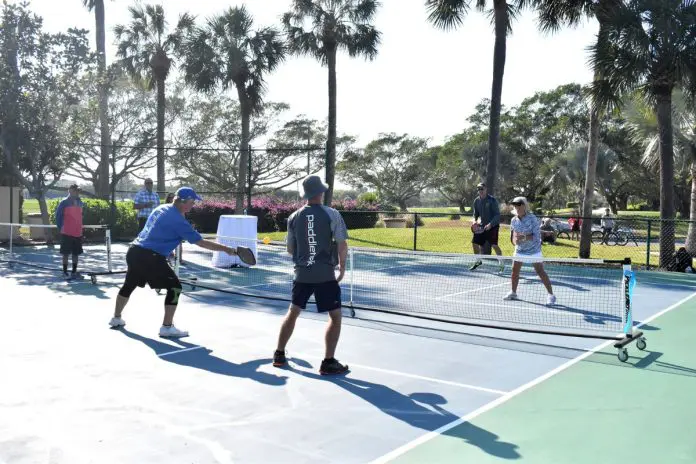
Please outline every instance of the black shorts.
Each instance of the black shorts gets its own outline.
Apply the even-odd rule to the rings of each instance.
[[[169,265],[165,256],[148,249],[138,246],[133,245],[129,249],[126,255],[127,266],[126,281],[138,287],[144,287],[146,283],[153,289],[162,289],[181,288],[181,284],[175,272]]]
[[[499,226],[495,226],[488,230],[478,234],[474,234],[472,241],[472,243],[482,246],[487,242],[491,245],[498,245]]]
[[[65,255],[79,255],[83,254],[82,239],[81,237],[75,237],[63,234],[61,234],[60,254]]]
[[[339,283],[335,280],[321,283],[306,283],[293,281],[292,294],[292,304],[298,306],[305,310],[310,297],[314,294],[317,308],[319,312],[325,312],[341,308],[341,291]]]

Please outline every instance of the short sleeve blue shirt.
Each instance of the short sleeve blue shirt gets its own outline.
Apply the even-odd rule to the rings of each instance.
[[[193,243],[200,241],[202,237],[185,218],[173,204],[166,204],[155,208],[149,217],[143,229],[132,243],[135,245],[152,250],[162,255],[167,256],[184,240]]]

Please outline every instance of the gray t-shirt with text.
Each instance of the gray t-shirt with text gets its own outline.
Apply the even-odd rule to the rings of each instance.
[[[348,237],[346,225],[340,213],[335,209],[322,205],[307,205],[292,213],[288,219],[287,248],[292,252],[295,274],[295,281],[306,283],[320,283],[336,280],[334,269],[338,264],[336,244],[346,241]]]

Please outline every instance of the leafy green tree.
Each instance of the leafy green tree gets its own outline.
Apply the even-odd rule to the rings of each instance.
[[[184,72],[186,82],[197,90],[210,93],[220,89],[225,90],[232,87],[236,89],[241,117],[241,135],[239,148],[237,184],[236,189],[236,211],[241,212],[244,207],[244,196],[247,180],[250,135],[250,123],[253,115],[258,115],[264,107],[263,100],[266,90],[266,76],[274,71],[286,57],[286,48],[279,31],[272,27],[254,29],[253,19],[245,6],[231,8],[209,20],[205,27],[197,28],[185,45]]]
[[[135,176],[145,170],[151,169],[156,166],[156,150],[151,149],[156,143],[156,97],[142,83],[134,82],[117,66],[112,66],[107,76],[108,84],[104,90],[111,95],[107,122],[112,137],[113,151],[110,166],[111,175],[108,187],[115,186],[128,176]],[[84,92],[92,98],[83,98],[75,109],[74,116],[66,126],[64,134],[67,144],[76,155],[74,162],[67,170],[67,174],[91,183],[98,195],[101,177],[100,170],[101,149],[101,110],[97,87],[101,86],[92,73],[83,78]],[[168,110],[165,120],[165,129],[170,132],[182,113],[183,100],[180,96],[167,101]]]
[[[331,205],[334,188],[334,181],[337,158],[336,152],[337,138],[336,58],[339,50],[346,50],[351,57],[362,56],[372,60],[376,57],[382,36],[371,23],[380,4],[374,0],[293,0],[291,10],[282,17],[290,50],[295,54],[312,56],[328,68],[328,126],[326,164],[326,180],[330,190],[325,194],[324,201],[325,205]]]
[[[435,151],[428,148],[427,140],[420,138],[391,133],[381,134],[379,138],[371,142],[362,150],[354,150],[345,154],[344,158],[338,165],[341,176],[350,185],[360,188],[364,186],[375,189],[380,197],[399,206],[403,212],[407,210],[407,202],[412,199],[417,198],[424,189],[435,187],[437,182],[436,169],[436,161],[437,157]]]
[[[489,116],[488,147],[486,171],[486,182],[489,194],[495,195],[498,165],[498,153],[500,141],[500,135],[503,79],[506,59],[507,36],[512,30],[511,24],[521,10],[530,2],[526,0],[493,0],[489,2],[485,0],[426,0],[425,4],[428,12],[428,18],[435,26],[445,30],[454,29],[462,24],[473,3],[480,12],[486,12],[488,5],[492,3],[492,9],[488,11],[492,18],[495,34],[495,40],[493,56],[493,75]]]
[[[661,219],[660,244],[660,267],[666,267],[672,262],[675,248],[674,227],[669,220],[674,218],[674,146],[672,112],[672,97],[674,90],[685,87],[690,94],[696,93],[696,2],[692,0],[633,0],[613,10],[608,23],[606,39],[600,41],[591,49],[591,64],[598,77],[593,86],[592,93],[594,104],[601,108],[619,107],[624,99],[636,91],[654,105],[659,129],[660,163],[660,215]]]
[[[95,17],[95,34],[97,54],[98,71],[97,76],[99,101],[100,137],[100,154],[98,174],[95,182],[95,191],[99,197],[105,198],[108,196],[109,188],[109,174],[111,134],[108,122],[109,102],[106,59],[105,44],[105,13],[104,0],[82,0],[83,5],[90,11],[94,11]]]
[[[675,189],[676,203],[682,217],[689,217],[691,221],[696,221],[696,109],[692,101],[679,89],[673,93],[673,102],[672,115],[674,140],[675,170]],[[652,173],[660,170],[660,134],[656,115],[651,105],[643,98],[636,96],[628,102],[624,111],[633,140],[644,149],[642,162]],[[689,226],[689,231],[687,237],[686,248],[692,255],[696,255],[696,229],[693,222]]]
[[[532,6],[537,9],[539,16],[539,26],[542,31],[555,33],[565,27],[574,27],[581,23],[585,18],[595,18],[600,26],[597,37],[597,43],[606,42],[609,18],[613,10],[617,8],[622,4],[624,0],[532,0]],[[590,118],[589,127],[589,140],[585,171],[586,175],[583,196],[583,217],[592,217],[592,201],[595,188],[596,167],[600,140],[600,120],[602,116],[602,109],[591,103],[589,114]],[[579,254],[580,258],[588,258],[590,254],[591,242],[591,221],[583,221],[580,235]],[[594,81],[596,85],[599,81],[599,76],[595,70]]]
[[[118,43],[117,54],[123,66],[136,81],[144,82],[149,90],[157,89],[157,191],[161,193],[166,192],[165,145],[165,114],[166,100],[165,85],[170,72],[175,54],[181,49],[184,38],[194,27],[194,17],[188,14],[181,15],[174,29],[170,32],[162,5],[148,5],[138,5],[129,7],[131,22],[127,25],[118,25],[113,29]]]
[[[0,20],[0,153],[5,159],[7,168],[12,170],[13,176],[38,199],[44,224],[48,224],[49,217],[44,194],[57,183],[75,157],[62,143],[61,136],[66,122],[73,116],[74,107],[82,96],[83,90],[80,78],[91,70],[94,60],[88,45],[87,30],[69,29],[66,33],[51,34],[43,31],[42,19],[28,10],[28,5],[24,3],[18,5],[3,3]]]

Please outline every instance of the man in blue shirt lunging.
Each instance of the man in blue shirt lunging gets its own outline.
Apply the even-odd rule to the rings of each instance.
[[[184,217],[191,210],[196,200],[202,200],[192,188],[182,187],[175,194],[173,203],[162,205],[154,209],[140,233],[132,243],[126,255],[126,260],[128,267],[124,283],[117,296],[114,315],[109,324],[113,328],[124,327],[126,322],[120,317],[135,287],[144,287],[146,283],[153,289],[167,289],[164,304],[165,313],[163,323],[159,333],[160,337],[186,337],[189,333],[178,329],[172,324],[182,286],[177,276],[166,260],[169,255],[184,240],[208,250],[224,252],[231,255],[236,254],[236,249],[204,239]]]

